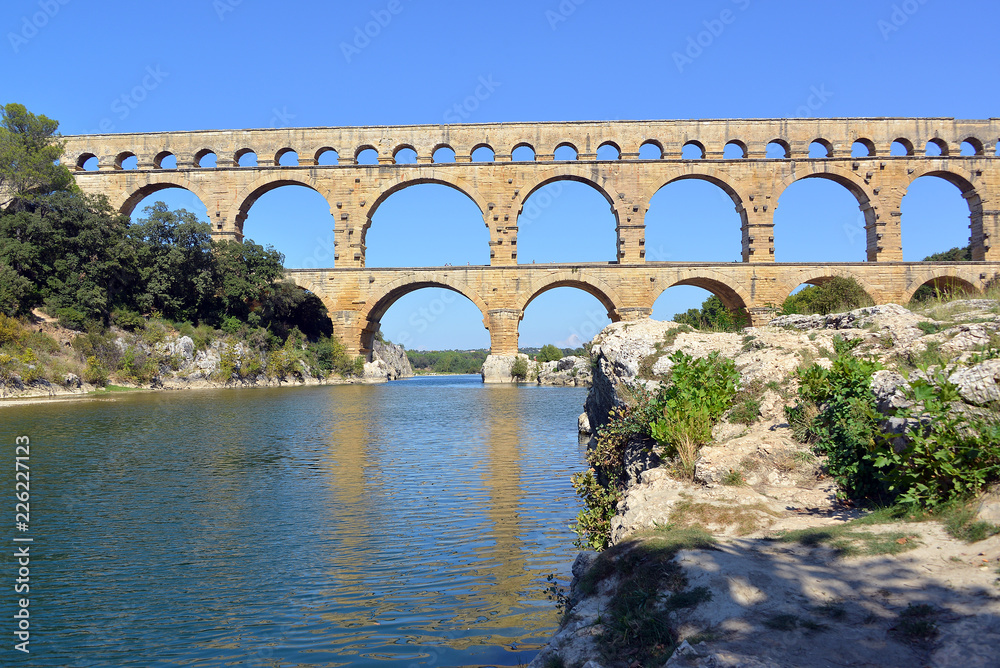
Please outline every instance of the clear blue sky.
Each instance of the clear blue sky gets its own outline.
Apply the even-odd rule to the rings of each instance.
[[[88,133],[110,125],[116,132],[339,125],[441,123],[456,119],[452,108],[474,93],[480,77],[492,77],[496,90],[467,113],[466,122],[778,117],[800,116],[814,88],[827,92],[813,116],[946,116],[981,119],[1000,115],[996,85],[1000,54],[994,35],[1000,14],[996,2],[951,0],[805,2],[749,0],[682,2],[583,0],[449,2],[369,0],[350,2],[265,2],[261,0],[176,0],[169,2],[6,0],[0,13],[1,102],[18,102],[60,121],[63,134]],[[429,184],[397,193],[378,211],[368,238],[369,266],[487,263],[487,233],[477,209],[459,193]],[[729,261],[739,258],[739,220],[727,198],[706,182],[675,183],[656,195],[647,218],[647,246],[650,259]],[[614,220],[605,201],[587,186],[564,182],[532,197],[548,196],[519,227],[519,259],[523,262],[609,260],[614,258]],[[798,182],[782,197],[775,217],[778,261],[862,261],[865,251],[856,201],[835,183]],[[330,266],[324,255],[332,221],[324,199],[307,189],[290,187],[268,193],[251,210],[245,229],[248,237],[284,252],[287,266]],[[411,348],[487,347],[489,341],[478,310],[462,296],[427,288],[399,300],[383,318],[383,332]],[[968,242],[968,211],[954,186],[926,177],[915,183],[903,204],[904,256],[910,260]],[[561,287],[533,301],[521,324],[521,346],[587,340],[608,321],[596,300],[579,291]],[[656,304],[654,316],[663,319],[702,302],[707,292],[681,287],[669,289]],[[423,221],[437,226],[455,241],[438,252],[420,246],[417,228]],[[713,27],[718,33],[697,57],[678,66],[674,54],[684,52],[699,33]],[[345,55],[344,48],[374,17],[387,23],[368,44]],[[180,190],[151,197],[204,214],[205,206]],[[125,105],[120,98],[144,83],[149,84],[141,102]],[[676,243],[668,243],[671,230],[684,229]],[[729,24],[714,22],[728,9]]]

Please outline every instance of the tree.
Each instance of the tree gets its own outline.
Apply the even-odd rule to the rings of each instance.
[[[674,315],[673,321],[679,324],[686,324],[698,329],[705,329],[721,331],[732,331],[741,329],[749,324],[745,314],[728,309],[718,296],[713,295],[703,302],[701,309],[690,309],[684,313]]]
[[[43,116],[35,116],[21,104],[11,103],[0,107],[0,208],[6,208],[13,204],[15,209],[20,208],[38,196],[73,188],[72,173],[64,166],[55,164],[62,154],[63,146],[57,134],[58,122]]]
[[[851,310],[875,304],[871,298],[860,284],[853,278],[834,277],[820,285],[807,287],[795,294],[789,296],[782,305],[782,311],[787,314],[827,314]]]
[[[924,258],[923,262],[947,262],[968,261],[972,261],[971,244],[963,248],[955,247],[947,251],[933,254]]]
[[[230,240],[212,242],[216,264],[216,292],[222,316],[234,318],[258,327],[261,323],[261,309],[271,290],[271,284],[282,276],[284,255],[270,247],[265,248],[248,239],[242,243]]]
[[[129,235],[135,250],[141,286],[136,295],[136,305],[143,312],[157,312],[170,319],[196,321],[209,315],[215,290],[214,263],[210,224],[199,221],[195,215],[183,209],[171,212],[163,202],[158,202],[144,210],[147,217],[130,226]]]
[[[541,349],[537,357],[537,361],[542,363],[552,361],[557,361],[563,358],[562,350],[551,344],[546,344]]]

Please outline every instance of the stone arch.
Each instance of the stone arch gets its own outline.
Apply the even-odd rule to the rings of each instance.
[[[854,272],[848,267],[825,266],[813,269],[804,273],[794,274],[780,282],[774,289],[774,293],[781,301],[774,306],[779,306],[801,284],[821,285],[836,277],[854,279],[877,304],[886,302],[885,296],[880,288],[874,285],[860,272]]]
[[[957,275],[953,268],[940,268],[940,269],[916,272],[915,278],[908,282],[902,297],[902,304],[908,304],[918,289],[925,285],[944,291],[960,291],[975,294],[981,294],[982,290],[976,285],[967,279]]]
[[[956,172],[945,170],[925,164],[921,161],[920,165],[913,169],[912,173],[909,173],[906,188],[907,192],[914,181],[921,177],[928,176],[933,176],[941,178],[957,187],[968,204],[969,208],[970,230],[970,239],[972,247],[972,260],[977,261],[985,260],[983,216],[983,202],[981,194],[971,180]]]
[[[380,297],[371,301],[371,305],[360,310],[360,350],[366,351],[371,349],[373,336],[378,332],[381,319],[392,305],[405,295],[420,289],[432,287],[443,288],[459,293],[473,302],[482,314],[484,327],[489,330],[489,308],[478,292],[469,285],[456,279],[447,273],[443,272],[433,278],[419,279],[412,276],[400,277],[385,286]]]
[[[125,160],[136,157],[135,153],[131,151],[121,151],[115,158],[113,166],[115,170],[124,170],[123,164]]]
[[[419,152],[413,144],[407,143],[401,143],[395,147],[392,151],[392,155],[394,163],[397,163],[398,159],[398,154],[402,151],[406,149],[412,150],[417,156],[419,159]]]
[[[607,201],[615,213],[616,221],[618,223],[618,213],[613,196],[605,187],[594,179],[592,168],[566,164],[525,185],[521,190],[517,205],[519,215],[525,202],[539,189],[553,182],[561,180],[569,180],[589,185],[598,191]]]
[[[327,192],[322,191],[313,180],[300,176],[301,172],[297,171],[292,175],[274,170],[268,170],[247,186],[237,195],[234,206],[231,210],[227,219],[234,224],[238,237],[243,238],[243,224],[252,205],[264,194],[279,187],[290,185],[304,186],[319,193],[326,199],[333,216],[333,207],[330,203]]]
[[[705,289],[718,297],[728,309],[748,313],[754,301],[750,294],[740,285],[733,283],[731,278],[708,269],[699,268],[681,272],[682,276],[656,293],[650,306],[667,290],[676,286],[691,286]]]
[[[642,193],[642,202],[647,211],[651,200],[660,190],[674,182],[684,180],[703,180],[719,187],[731,198],[734,204],[741,213],[741,217],[745,220],[744,199],[741,193],[725,179],[726,170],[718,170],[714,168],[699,165],[689,170],[669,177],[661,183],[657,180],[656,184]]]
[[[516,307],[520,312],[522,319],[525,310],[532,301],[542,294],[550,290],[561,287],[570,287],[580,289],[594,297],[607,309],[609,317],[614,323],[622,319],[618,311],[624,304],[623,300],[614,288],[598,278],[589,276],[577,269],[567,269],[546,275],[542,280],[532,282],[524,293],[519,297]]]
[[[165,174],[149,174],[138,187],[130,191],[123,191],[116,199],[111,202],[115,209],[126,215],[131,215],[138,203],[146,197],[156,192],[171,188],[178,188],[188,190],[198,198],[207,208],[213,200],[194,183],[176,174],[167,173]]]
[[[296,157],[296,164],[298,164],[299,155],[297,150],[289,146],[285,146],[276,151],[274,155],[273,162],[273,166],[281,166],[280,160],[287,154],[294,153]]]
[[[329,314],[333,314],[337,310],[336,305],[322,289],[310,280],[300,277],[300,275],[294,272],[286,272],[284,278],[293,282],[300,288],[314,294],[323,304]]]
[[[562,140],[557,143],[553,149],[553,155],[561,148],[567,147],[573,150],[575,156],[571,161],[576,161],[580,159],[580,151],[577,145],[573,141],[567,140]]]

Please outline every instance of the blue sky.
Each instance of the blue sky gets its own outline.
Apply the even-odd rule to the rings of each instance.
[[[1000,7],[989,1],[934,0],[809,2],[738,0],[698,2],[612,2],[608,0],[512,0],[502,3],[369,0],[350,2],[265,2],[261,0],[176,0],[169,2],[7,0],[0,11],[0,102],[18,102],[60,121],[63,134],[95,132],[104,127],[116,132],[339,125],[633,119],[874,116],[944,116],[981,119],[999,115],[995,85],[1000,53],[991,35],[1000,18]],[[478,211],[462,194],[429,184],[397,193],[378,211],[368,238],[368,266],[410,266],[488,262],[487,234]],[[609,260],[614,258],[614,222],[605,200],[587,186],[562,181],[532,196],[518,235],[521,262]],[[729,261],[739,258],[739,220],[731,204],[716,187],[700,182],[675,183],[656,194],[647,217],[647,251],[651,259]],[[865,250],[857,202],[837,184],[816,180],[796,183],[781,199],[776,214],[776,256],[779,261],[863,261]],[[332,221],[324,199],[307,189],[291,187],[270,192],[251,209],[245,228],[248,237],[284,252],[287,267],[325,265]],[[383,332],[411,348],[488,347],[489,339],[478,310],[462,296],[427,288],[400,299],[383,318]],[[968,212],[955,187],[933,178],[918,179],[903,203],[904,258],[913,259],[968,242]],[[543,295],[530,305],[521,324],[521,345],[572,344],[589,338],[608,321],[595,298],[563,287]],[[656,303],[654,317],[665,319],[702,302],[705,291],[681,287],[669,289]],[[434,224],[455,241],[441,250],[420,247],[420,224]],[[184,191],[165,191],[143,203],[159,200],[203,214],[206,207]],[[454,109],[474,93],[481,77],[495,81],[494,90],[473,108]],[[355,42],[358,31],[377,18],[383,20],[376,37]],[[715,30],[700,52],[686,50],[701,32]],[[125,99],[136,86],[145,86],[141,101]],[[816,89],[823,92],[821,105],[805,106]]]

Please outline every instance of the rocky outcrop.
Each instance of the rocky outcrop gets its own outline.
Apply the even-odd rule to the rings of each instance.
[[[568,356],[556,361],[544,362],[539,365],[537,380],[539,385],[565,386],[580,386],[587,387],[591,385],[592,376],[589,359],[576,356]]]
[[[386,380],[390,381],[413,376],[413,371],[403,346],[375,339],[372,348],[372,361],[364,364],[364,377],[366,381],[379,382]]]
[[[527,356],[520,353],[516,355],[495,355],[491,354],[487,357],[482,366],[480,372],[484,383],[488,384],[507,383],[517,382],[520,380],[513,377],[511,373],[515,362],[519,358],[523,359],[526,365],[529,364]]]
[[[917,313],[892,304],[824,316],[786,316],[738,333],[678,332],[674,322],[615,322],[594,338],[594,381],[579,422],[581,434],[604,425],[612,408],[629,402],[629,388],[641,386],[654,390],[669,378],[670,354],[680,349],[698,358],[716,352],[735,361],[744,388],[757,388],[757,419],[748,425],[723,421],[713,429],[714,443],[701,448],[692,480],[683,480],[668,467],[658,467],[656,448],[633,438],[626,459],[627,484],[612,520],[612,544],[620,545],[664,526],[702,525],[719,539],[718,550],[682,550],[675,559],[691,588],[705,588],[707,602],[668,614],[683,643],[666,666],[821,666],[833,652],[860,665],[877,652],[881,665],[992,665],[994,644],[1000,641],[1000,599],[977,594],[991,587],[1000,563],[1000,536],[970,546],[952,539],[937,524],[864,526],[869,532],[902,531],[896,542],[918,547],[893,558],[892,573],[885,572],[885,556],[842,561],[827,547],[773,542],[776,531],[842,524],[863,512],[840,504],[837,486],[823,470],[824,459],[793,438],[783,408],[794,403],[798,384],[795,369],[815,362],[829,369],[834,355],[834,337],[860,340],[853,354],[876,358],[886,368],[875,373],[871,384],[881,412],[888,416],[882,427],[904,444],[909,423],[893,414],[909,406],[907,377],[939,378],[942,371],[962,396],[955,409],[979,414],[994,410],[1000,396],[1000,319],[996,301],[968,300]],[[614,574],[584,595],[572,589],[572,606],[559,631],[531,666],[553,665],[561,657],[567,665],[624,666],[629,664],[600,654],[606,614],[617,585]],[[899,622],[909,605],[930,605],[934,611],[935,640],[921,645],[898,635]],[[996,490],[980,503],[979,520],[1000,523],[1000,499]],[[573,570],[577,580],[587,566],[578,561]]]

